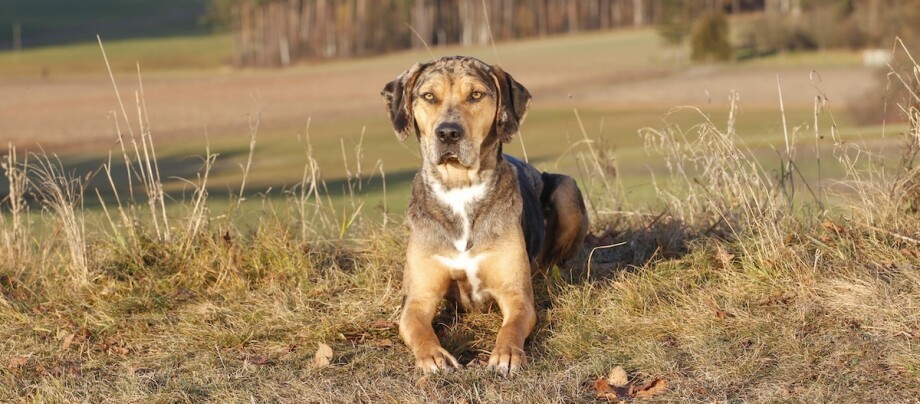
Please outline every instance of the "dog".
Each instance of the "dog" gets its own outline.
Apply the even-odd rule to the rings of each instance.
[[[537,324],[531,275],[571,257],[579,251],[588,229],[588,218],[583,198],[574,178],[559,174],[541,173],[532,166],[502,153],[502,145],[517,135],[531,103],[531,96],[527,89],[501,68],[471,57],[453,56],[416,64],[385,85],[382,93],[388,114],[398,139],[403,142],[413,131],[419,141],[422,165],[413,182],[407,217],[410,232],[403,278],[404,298],[399,326],[400,336],[414,354],[417,367],[428,372],[446,371],[461,367],[456,358],[441,346],[431,324],[445,297],[461,311],[478,311],[495,302],[502,313],[503,321],[488,363],[489,368],[506,374],[518,371],[525,363],[524,342]]]

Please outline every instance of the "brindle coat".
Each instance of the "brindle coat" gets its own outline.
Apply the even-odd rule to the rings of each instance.
[[[502,69],[469,57],[447,57],[415,65],[387,84],[382,92],[396,135],[403,141],[414,131],[420,143],[422,166],[414,181],[408,216],[410,231],[404,275],[405,298],[400,323],[400,334],[415,356],[418,368],[433,372],[460,366],[455,358],[440,345],[431,324],[441,300],[448,298],[465,310],[478,310],[494,300],[503,314],[503,322],[489,360],[489,367],[504,372],[516,372],[524,363],[524,342],[536,323],[531,276],[534,268],[547,268],[575,254],[582,245],[588,224],[583,198],[574,180],[564,175],[541,173],[530,165],[502,153],[502,144],[510,141],[526,116],[531,99],[529,92]]]

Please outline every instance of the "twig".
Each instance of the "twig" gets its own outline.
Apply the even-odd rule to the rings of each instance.
[[[592,262],[592,258],[595,251],[599,249],[604,249],[616,247],[621,246],[628,243],[624,241],[619,243],[608,245],[603,246],[599,246],[592,248],[587,259],[587,270],[586,279],[590,280],[591,276]]]

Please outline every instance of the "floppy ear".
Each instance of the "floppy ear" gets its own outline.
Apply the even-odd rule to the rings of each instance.
[[[381,93],[385,100],[386,104],[386,108],[396,134],[400,141],[404,141],[408,136],[412,127],[414,127],[414,118],[412,115],[412,93],[415,81],[421,72],[427,64],[416,63],[414,66],[402,73],[394,80],[386,84]]]
[[[499,66],[492,66],[492,75],[498,90],[499,95],[498,106],[496,114],[496,130],[500,140],[504,143],[510,142],[513,136],[518,133],[521,124],[525,118],[530,106],[532,97],[525,87],[513,79],[511,75],[505,72]]]

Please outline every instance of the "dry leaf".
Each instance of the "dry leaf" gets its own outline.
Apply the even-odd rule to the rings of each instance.
[[[715,301],[715,300],[710,298],[708,304],[715,315],[718,319],[734,318],[734,315],[720,308]]]
[[[281,355],[285,355],[290,353],[294,351],[298,346],[297,344],[291,343],[278,350],[277,353]]]
[[[845,233],[845,229],[841,226],[835,223],[834,223],[828,219],[826,219],[822,222],[822,226],[827,230],[831,232],[840,235],[838,234],[843,234]]]
[[[657,394],[663,393],[667,387],[667,382],[663,379],[656,379],[650,383],[635,390],[634,397],[639,398],[644,398],[651,397]]]
[[[371,323],[370,328],[373,329],[386,329],[395,328],[397,325],[397,323],[383,319],[377,319]]]
[[[14,357],[9,360],[7,367],[8,370],[15,370],[23,366],[28,362],[28,358],[24,357]]]
[[[345,340],[354,345],[363,344],[368,335],[367,333],[346,333],[342,335],[345,339]]]
[[[595,381],[594,386],[597,398],[617,399],[616,393],[611,387],[607,380],[603,378],[599,378]]]
[[[330,365],[333,357],[333,352],[332,348],[328,345],[324,343],[320,343],[314,357],[314,367],[322,367]]]
[[[255,356],[248,356],[245,361],[254,365],[260,366],[265,365],[272,363],[272,359],[270,357],[257,355]]]
[[[637,386],[636,384],[626,382],[619,386],[615,386],[605,378],[598,378],[594,384],[596,398],[611,400],[621,400],[633,398],[647,398],[665,392],[668,384],[664,379],[657,379],[643,386]],[[608,379],[616,379],[615,382],[618,383],[628,378],[623,368],[618,366],[610,371]]]
[[[617,387],[622,387],[628,385],[628,377],[626,371],[620,366],[615,366],[609,373],[607,378],[607,382],[611,385]]]
[[[394,345],[392,340],[390,339],[383,339],[381,340],[377,340],[373,341],[373,345],[376,347],[383,348],[388,348],[393,346]]]
[[[76,336],[76,335],[72,333],[70,334],[69,334],[64,337],[61,350],[64,351],[68,350],[72,344]]]
[[[596,398],[610,400],[618,400],[630,397],[630,392],[631,385],[628,387],[615,387],[610,385],[606,379],[602,378],[598,378],[595,382],[595,386]]]
[[[719,261],[723,269],[728,269],[732,267],[731,262],[736,256],[727,252],[721,245],[717,244],[717,248],[716,257]]]

